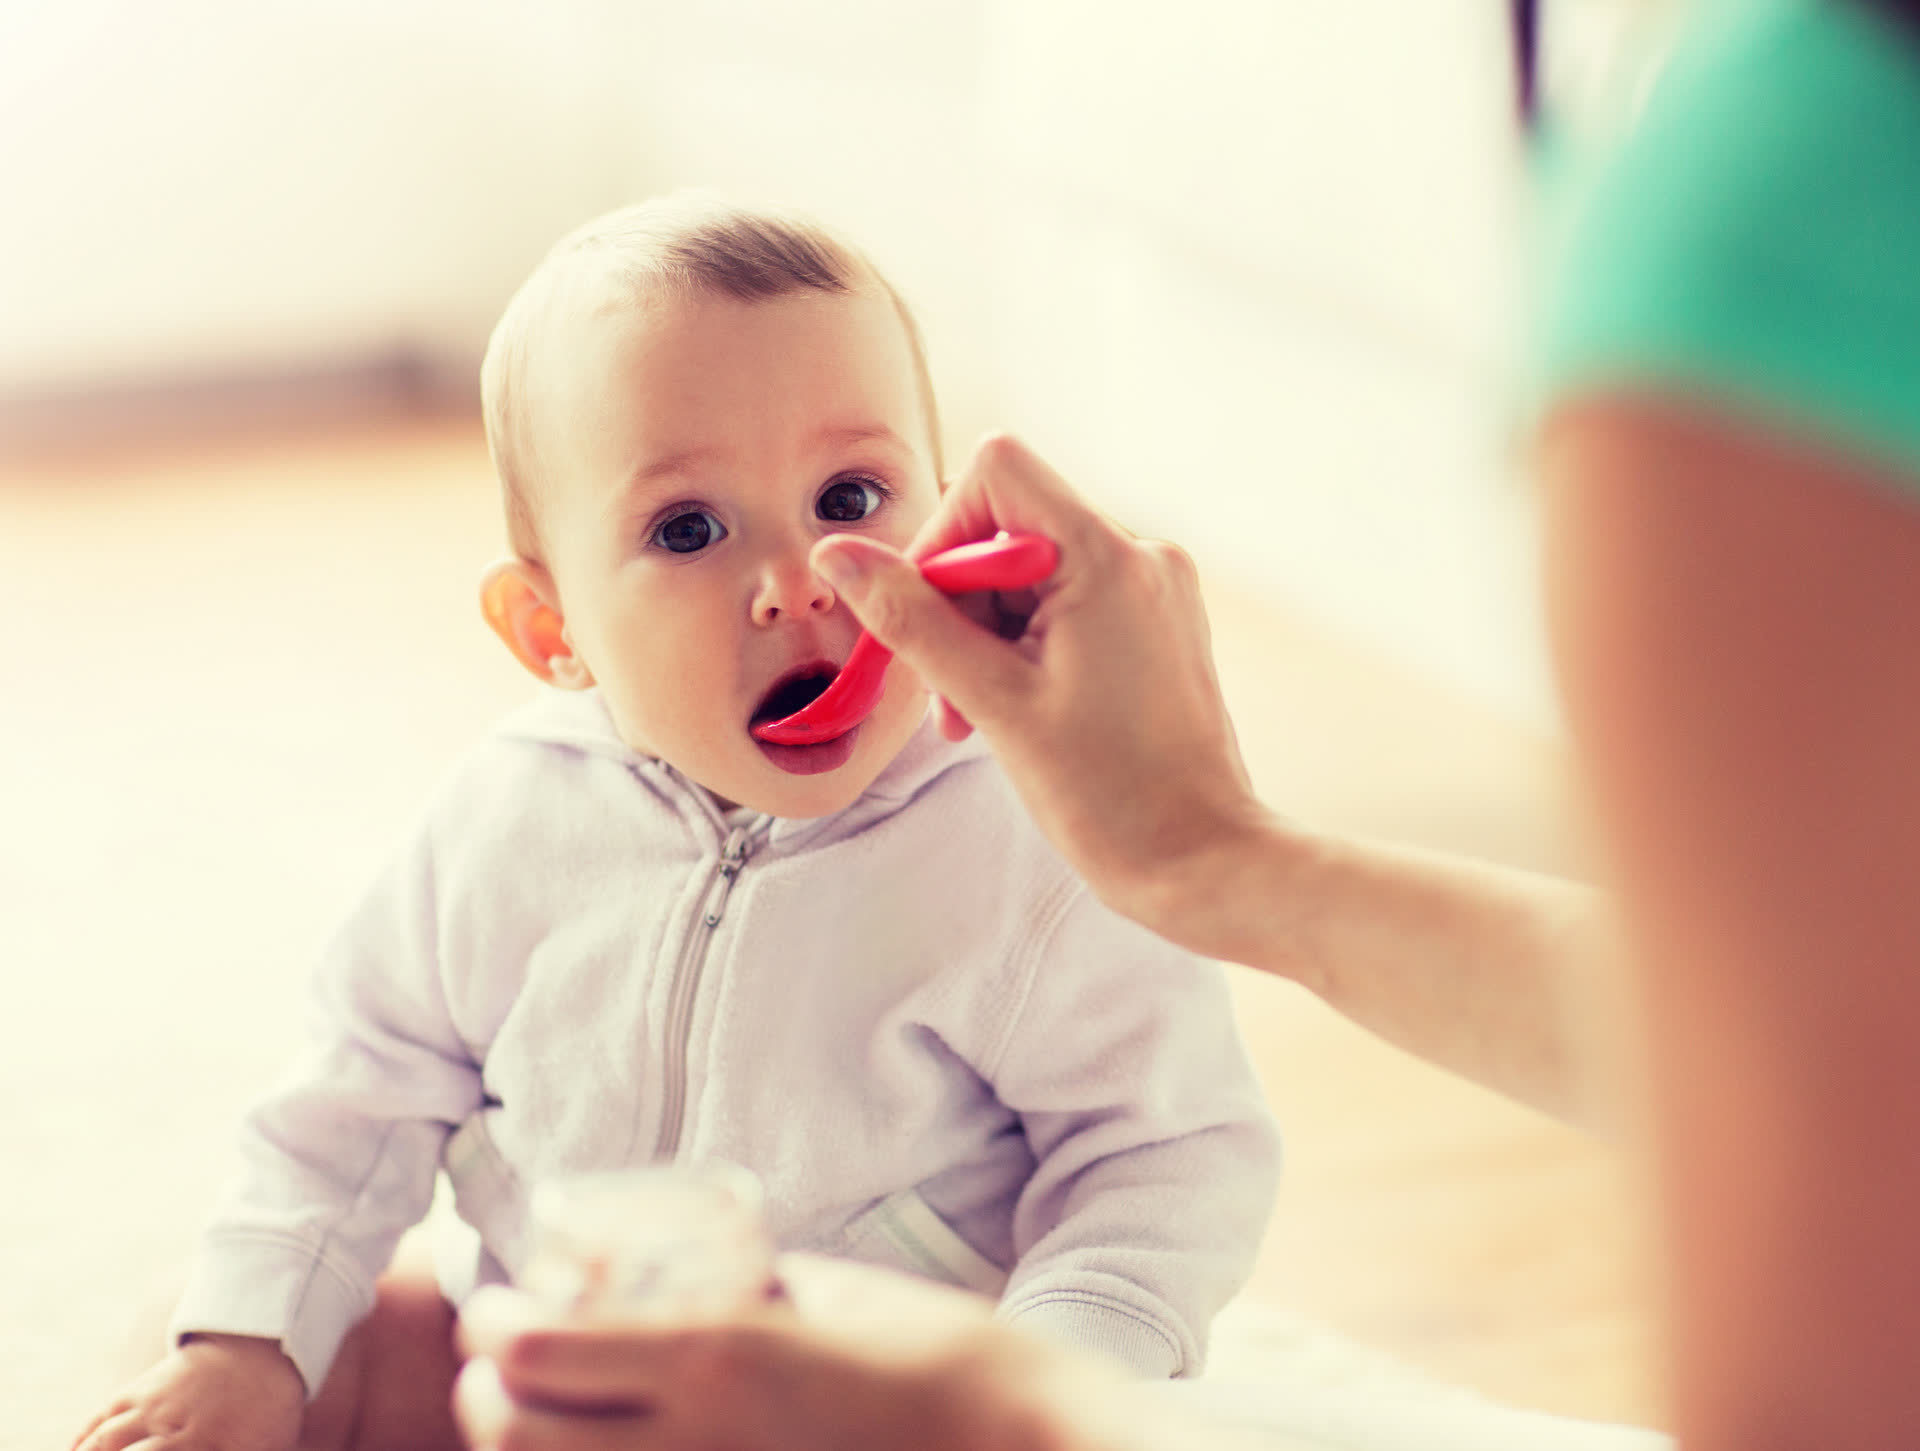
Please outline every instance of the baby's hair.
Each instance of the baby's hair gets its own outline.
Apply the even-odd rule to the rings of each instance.
[[[872,285],[891,301],[909,341],[937,477],[943,471],[935,400],[919,328],[901,296],[864,256],[818,223],[788,212],[737,205],[704,193],[679,192],[615,210],[587,223],[558,241],[512,297],[491,336],[481,370],[483,412],[489,448],[501,483],[510,546],[523,558],[539,559],[539,529],[535,505],[540,466],[530,400],[536,389],[544,323],[558,314],[619,299],[708,293],[751,302],[804,292],[849,293]]]

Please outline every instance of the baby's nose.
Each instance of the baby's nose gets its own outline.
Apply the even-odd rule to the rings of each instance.
[[[770,561],[763,573],[753,606],[755,623],[769,623],[782,615],[803,616],[830,611],[838,601],[825,580],[811,569],[805,553]]]

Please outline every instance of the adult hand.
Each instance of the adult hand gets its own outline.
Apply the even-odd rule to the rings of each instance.
[[[1127,1387],[1116,1370],[996,1324],[982,1300],[872,1267],[790,1255],[780,1265],[792,1302],[721,1322],[693,1325],[565,1318],[510,1290],[477,1293],[462,1314],[461,1337],[472,1358],[456,1385],[455,1412],[474,1451],[871,1451],[909,1446],[921,1451],[1090,1451],[1133,1444],[1094,1430]]]
[[[1107,904],[1197,951],[1228,955],[1208,913],[1192,910],[1207,894],[1208,863],[1268,820],[1252,793],[1217,683],[1196,570],[1186,554],[1167,543],[1139,540],[1090,508],[1059,475],[1014,438],[994,437],[982,444],[904,556],[868,538],[837,534],[816,545],[811,559],[865,626],[939,694],[943,728],[956,740],[974,725],[986,736],[1040,826]],[[909,561],[1004,530],[1042,533],[1058,544],[1061,558],[1020,638],[1010,642],[973,621],[924,581]]]

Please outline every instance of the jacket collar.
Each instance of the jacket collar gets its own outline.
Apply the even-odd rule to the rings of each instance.
[[[618,760],[674,800],[685,815],[691,806],[723,834],[726,827],[710,795],[669,764],[634,749],[620,738],[598,690],[566,691],[546,687],[534,701],[508,717],[499,730],[501,736]],[[960,743],[948,742],[940,733],[930,713],[906,744],[861,796],[840,812],[821,818],[771,818],[770,841],[796,843],[819,836],[837,839],[851,834],[895,812],[949,770],[989,754],[977,734]]]

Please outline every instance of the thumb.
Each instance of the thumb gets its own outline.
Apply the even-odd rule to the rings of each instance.
[[[1004,705],[1014,697],[1031,666],[1008,642],[972,621],[926,580],[912,561],[877,541],[843,534],[822,539],[812,550],[811,564],[834,588],[868,632],[899,656],[931,688],[975,722],[988,723],[998,718]]]

